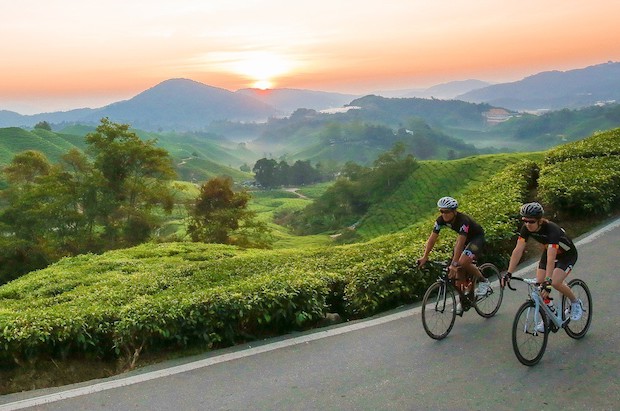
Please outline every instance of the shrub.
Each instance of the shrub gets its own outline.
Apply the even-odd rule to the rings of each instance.
[[[573,216],[590,214],[597,215],[604,214],[618,208],[619,204],[618,188],[620,187],[620,157],[602,157],[586,159],[582,158],[572,159],[546,166],[541,171],[541,176],[539,182],[539,196],[544,203],[557,210],[562,210]]]

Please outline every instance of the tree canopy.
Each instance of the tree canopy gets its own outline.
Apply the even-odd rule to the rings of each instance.
[[[0,212],[3,245],[0,252],[0,275],[14,277],[24,272],[43,267],[61,257],[86,252],[95,252],[138,244],[148,239],[160,222],[154,208],[169,213],[175,203],[169,182],[175,175],[168,152],[155,146],[156,141],[143,141],[125,125],[113,123],[104,117],[94,133],[86,135],[86,154],[74,149],[65,154],[59,163],[53,165],[44,154],[31,150],[17,154],[3,170],[8,186],[2,193],[5,206]]]
[[[210,243],[233,244],[243,246],[268,247],[270,241],[266,225],[256,219],[256,213],[246,208],[251,197],[247,191],[234,192],[232,179],[228,177],[216,177],[209,180],[200,187],[200,193],[194,202],[189,208],[189,214],[187,226],[187,231],[193,241]]]

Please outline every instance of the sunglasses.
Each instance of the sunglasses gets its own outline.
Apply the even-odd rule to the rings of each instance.
[[[442,214],[448,214],[453,212],[453,210],[440,210],[438,211]]]
[[[522,221],[526,224],[533,224],[537,223],[537,220],[523,219]]]

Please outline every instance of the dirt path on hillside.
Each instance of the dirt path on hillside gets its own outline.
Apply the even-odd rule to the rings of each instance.
[[[285,188],[284,190],[295,194],[300,198],[305,199],[309,199],[309,198],[302,194],[298,192],[299,188]]]

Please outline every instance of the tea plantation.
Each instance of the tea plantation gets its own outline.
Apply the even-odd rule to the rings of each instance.
[[[337,312],[345,319],[361,318],[401,305],[418,301],[437,273],[419,270],[414,262],[421,254],[436,214],[434,203],[439,196],[452,195],[459,199],[463,210],[485,226],[489,246],[484,258],[504,267],[511,248],[518,222],[517,213],[522,202],[539,199],[556,213],[603,213],[619,209],[620,165],[620,129],[614,129],[543,153],[486,156],[454,161],[426,161],[392,196],[366,216],[358,228],[366,241],[350,245],[261,250],[241,249],[229,246],[183,242],[140,245],[134,248],[64,259],[47,268],[27,275],[0,287],[0,365],[32,363],[42,359],[91,358],[124,358],[133,365],[144,351],[172,350],[192,346],[215,348],[317,326],[328,312]],[[435,260],[449,257],[454,237],[444,232],[432,256]]]

